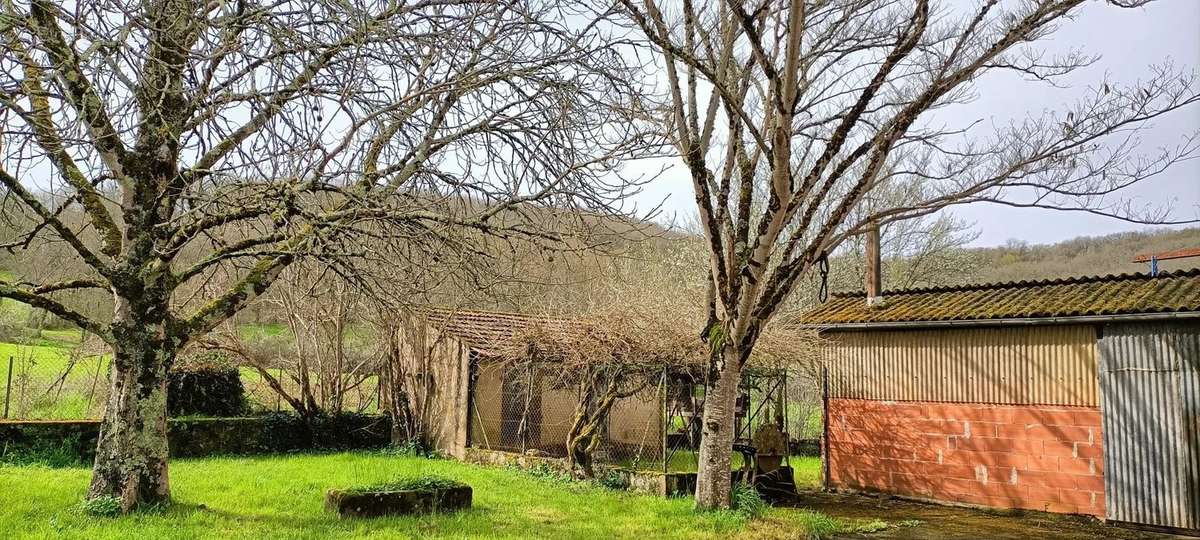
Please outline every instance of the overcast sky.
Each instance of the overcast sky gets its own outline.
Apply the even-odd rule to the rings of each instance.
[[[1200,0],[1160,0],[1140,9],[1119,9],[1100,1],[1088,2],[1076,20],[1067,22],[1043,46],[1050,53],[1081,49],[1086,53],[1102,55],[1099,62],[1074,74],[1069,81],[1073,88],[1056,89],[1006,76],[988,77],[978,81],[979,99],[964,108],[955,108],[955,114],[965,114],[1002,125],[1012,118],[1063,107],[1090,86],[1096,85],[1105,75],[1117,82],[1133,82],[1148,75],[1148,66],[1171,59],[1177,66],[1200,70]],[[1050,243],[1079,236],[1145,229],[1152,227],[1075,212],[1009,208],[995,205],[974,205],[954,210],[956,214],[974,223],[981,233],[973,245],[994,246],[1013,238],[1033,243]],[[1135,203],[1172,206],[1175,219],[1200,219],[1200,157],[1175,166],[1170,172],[1127,191]],[[682,216],[694,213],[693,191],[685,171],[674,159],[663,162],[671,168],[638,197],[639,205],[655,204],[665,198],[664,213]],[[1192,133],[1200,124],[1200,105],[1157,119],[1154,126],[1141,137],[1146,149],[1179,145],[1184,134]]]

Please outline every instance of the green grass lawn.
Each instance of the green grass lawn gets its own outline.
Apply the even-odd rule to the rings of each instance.
[[[0,467],[0,531],[21,538],[76,538],[93,540],[124,538],[576,538],[726,538],[753,534],[756,527],[732,512],[694,513],[691,498],[666,499],[610,490],[592,485],[554,481],[504,469],[485,468],[453,461],[391,456],[378,453],[342,453],[338,454],[178,460],[171,464],[171,481],[174,503],[169,509],[117,518],[91,517],[78,510],[90,473],[85,468]],[[365,520],[339,520],[323,510],[323,496],[327,489],[369,485],[413,474],[435,474],[466,482],[474,488],[474,509],[449,515]],[[806,524],[822,516],[802,510],[772,509],[764,518],[774,535],[783,530],[787,537],[804,538]]]
[[[823,471],[821,458],[813,456],[791,456],[788,461],[794,472],[794,479],[798,488],[816,489],[820,488]]]

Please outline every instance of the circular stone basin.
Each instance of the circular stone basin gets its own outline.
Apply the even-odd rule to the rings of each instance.
[[[472,507],[472,490],[470,486],[463,485],[454,487],[405,490],[360,491],[356,490],[329,490],[326,495],[325,506],[328,511],[336,512],[341,518],[364,518],[399,515],[408,515],[451,512]]]

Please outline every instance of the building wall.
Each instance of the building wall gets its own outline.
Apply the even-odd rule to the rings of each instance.
[[[1106,454],[1106,490],[1108,505],[1107,519],[1189,530],[1200,537],[1200,321],[1185,321],[1106,325],[1100,343],[1100,382],[1105,398],[1102,405]]]
[[[474,384],[473,410],[469,411],[471,430],[470,444],[474,447],[485,448],[499,448],[501,443],[502,391],[504,368],[500,363],[480,360],[476,368],[477,378]]]
[[[433,446],[450,455],[461,458],[464,454],[467,440],[468,364],[469,350],[462,342],[432,328],[415,316],[403,320],[399,333],[404,388],[409,392],[414,414],[420,417],[428,432]]]
[[[1093,326],[1061,325],[1050,326],[846,332],[829,333],[830,391],[832,396],[863,399],[1094,406],[1099,405],[1096,364],[1096,332]]]
[[[1089,325],[847,332],[829,333],[829,480],[831,487],[884,492],[928,499],[996,507],[1098,515],[1104,515],[1103,443],[1097,381],[1095,329]]]
[[[829,400],[829,480],[831,487],[883,492],[928,499],[988,506],[1104,516],[1104,467],[1100,412],[1094,407],[1030,405],[1026,406],[833,399]]]

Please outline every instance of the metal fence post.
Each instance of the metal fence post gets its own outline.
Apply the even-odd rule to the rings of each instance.
[[[8,359],[8,370],[6,376],[6,389],[4,403],[4,409],[3,418],[7,419],[9,416],[11,391],[12,375],[14,362],[14,358],[10,355]]]
[[[92,382],[88,395],[87,415],[91,413],[93,404],[95,390],[98,383],[98,379],[100,375],[104,365],[103,357],[97,357],[97,370]]]
[[[662,409],[661,433],[662,437],[662,441],[661,456],[664,476],[669,472],[669,466],[668,456],[669,436],[670,427],[668,424],[670,420],[668,409],[669,383],[668,368],[664,366],[662,374],[662,380],[660,398]]]
[[[281,388],[283,384],[283,369],[281,366],[277,371],[277,380]],[[281,395],[276,391],[276,412],[281,412]]]

